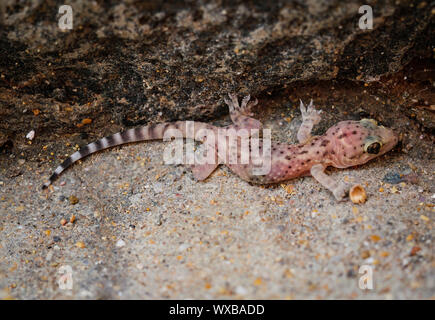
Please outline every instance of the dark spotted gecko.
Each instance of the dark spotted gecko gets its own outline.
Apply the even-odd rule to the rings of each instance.
[[[358,121],[343,121],[332,127],[322,136],[311,136],[312,127],[320,122],[320,112],[315,109],[312,102],[306,108],[301,100],[300,106],[302,117],[302,122],[297,135],[299,143],[294,145],[272,142],[270,146],[270,169],[268,173],[259,175],[253,173],[254,166],[251,161],[247,163],[230,163],[227,158],[223,159],[216,154],[215,163],[197,164],[192,165],[192,172],[197,180],[204,180],[213,172],[220,163],[224,163],[236,174],[246,181],[259,184],[270,184],[310,174],[327,189],[331,191],[337,200],[343,199],[350,187],[345,183],[336,181],[325,173],[325,169],[329,166],[344,168],[360,165],[391,150],[398,143],[398,138],[392,130],[378,125],[376,121],[371,119],[365,119]],[[261,129],[261,122],[253,118],[250,112],[253,106],[257,104],[257,100],[251,102],[249,96],[245,97],[240,106],[236,95],[229,95],[230,99],[224,99],[228,106],[233,124],[223,128],[219,128],[206,123],[194,122],[194,130],[187,130],[186,120],[169,123],[154,124],[132,129],[103,138],[84,147],[67,158],[55,171],[42,188],[47,188],[64,170],[80,159],[101,150],[127,143],[147,140],[162,139],[168,130],[179,130],[184,138],[198,139],[196,135],[199,131],[204,129],[209,130],[217,134],[217,130]],[[217,142],[208,146],[214,148],[219,147]],[[240,147],[236,157],[240,159]],[[259,149],[263,146],[260,139]],[[207,142],[206,138],[199,141]]]

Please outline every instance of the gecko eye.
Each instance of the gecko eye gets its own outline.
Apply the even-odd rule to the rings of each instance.
[[[365,146],[365,152],[369,153],[370,154],[378,154],[381,148],[381,144],[379,142],[375,142]]]

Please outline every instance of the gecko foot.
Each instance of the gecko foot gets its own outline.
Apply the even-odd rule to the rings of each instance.
[[[306,107],[302,101],[301,99],[300,102],[300,109],[302,114],[302,118],[303,122],[308,122],[308,121],[312,123],[312,125],[318,124],[320,122],[321,118],[320,114],[322,113],[322,110],[316,110],[313,104],[313,100],[311,98],[310,104]]]
[[[345,183],[342,183],[333,190],[333,194],[337,201],[343,201],[344,199],[347,195],[349,190],[349,186]]]
[[[238,99],[236,94],[229,94],[229,96],[230,100],[225,97],[224,100],[225,102],[228,106],[231,114],[235,115],[254,116],[251,112],[252,107],[254,107],[258,102],[257,98],[253,101],[250,101],[250,95],[245,96],[242,101],[240,106],[238,100]]]

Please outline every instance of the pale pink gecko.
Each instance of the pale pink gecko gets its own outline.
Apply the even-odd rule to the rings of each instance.
[[[334,180],[324,172],[327,167],[345,168],[363,164],[374,158],[384,154],[393,148],[399,142],[396,134],[390,129],[378,125],[374,119],[363,119],[359,121],[343,121],[328,129],[324,136],[311,136],[312,127],[321,121],[320,112],[316,110],[311,102],[306,108],[301,100],[300,108],[302,115],[302,122],[297,135],[299,144],[271,143],[271,167],[268,173],[261,175],[253,174],[253,166],[251,161],[247,164],[235,163],[228,163],[227,159],[218,159],[216,154],[216,161],[210,164],[192,165],[192,171],[196,179],[204,180],[213,172],[220,163],[224,163],[236,174],[246,181],[259,184],[271,184],[310,174],[321,184],[326,188],[331,191],[337,200],[343,199],[350,187],[345,183]],[[178,121],[171,123],[153,124],[142,127],[127,130],[101,139],[89,144],[73,154],[60,165],[42,188],[47,188],[57,177],[64,170],[78,160],[98,151],[111,147],[132,142],[157,139],[161,139],[165,136],[165,132],[170,129],[175,129],[180,131],[183,137],[194,139],[196,134],[201,130],[206,129],[216,133],[219,128],[209,124],[195,121],[193,132],[189,133],[186,127],[186,121]],[[227,130],[234,129],[262,129],[261,122],[251,117],[251,109],[258,101],[249,102],[251,96],[245,96],[240,106],[236,95],[232,94],[225,101],[228,106],[233,124],[223,128]],[[240,159],[240,147],[236,156]],[[217,142],[213,147],[218,148]]]

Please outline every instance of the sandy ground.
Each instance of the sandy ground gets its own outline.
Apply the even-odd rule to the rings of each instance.
[[[433,242],[434,197],[433,183],[434,161],[416,160],[400,152],[392,152],[363,166],[346,170],[331,170],[330,175],[354,183],[361,183],[367,188],[368,202],[357,206],[349,201],[337,203],[330,193],[309,177],[294,180],[282,185],[259,187],[242,181],[223,166],[204,182],[196,182],[190,171],[182,166],[163,165],[162,153],[166,145],[160,142],[147,142],[119,147],[91,156],[64,173],[48,194],[39,190],[41,183],[60,161],[41,163],[21,160],[19,175],[6,175],[4,169],[0,174],[0,292],[2,298],[29,299],[162,299],[418,299],[435,297],[435,267]],[[272,117],[265,123],[281,141],[295,142],[295,131],[301,119],[277,121]],[[359,286],[359,268],[365,264],[373,269],[373,289],[362,290]],[[387,183],[392,174],[411,174],[418,175],[418,182]],[[58,284],[64,270],[71,271],[72,289]],[[60,138],[52,143],[58,146],[65,145],[70,138]],[[74,215],[77,219],[62,226],[61,219],[69,220]]]
[[[25,0],[0,2],[0,299],[105,299],[154,298],[327,299],[404,299],[435,298],[434,224],[435,120],[434,105],[433,12],[426,1],[373,1],[375,16],[374,29],[358,29],[360,1],[271,1],[267,2],[191,1],[184,3],[165,1],[73,1],[74,29],[66,32],[57,26],[57,9],[64,1]],[[188,168],[163,164],[162,153],[166,145],[160,142],[141,143],[119,147],[91,156],[64,173],[48,193],[39,188],[59,163],[78,147],[114,132],[138,125],[169,120],[215,120],[222,125],[230,121],[222,97],[229,92],[257,96],[260,107],[270,106],[271,114],[261,116],[277,141],[293,143],[300,120],[298,98],[307,102],[312,98],[324,109],[324,121],[315,132],[320,133],[338,121],[370,116],[400,132],[401,146],[369,164],[347,170],[329,170],[332,176],[365,185],[369,198],[365,204],[337,203],[331,194],[308,176],[280,185],[261,187],[245,183],[222,166],[205,182],[196,182]],[[371,267],[374,289],[364,290],[359,287],[361,266]],[[30,145],[25,136],[33,128],[37,134]]]

